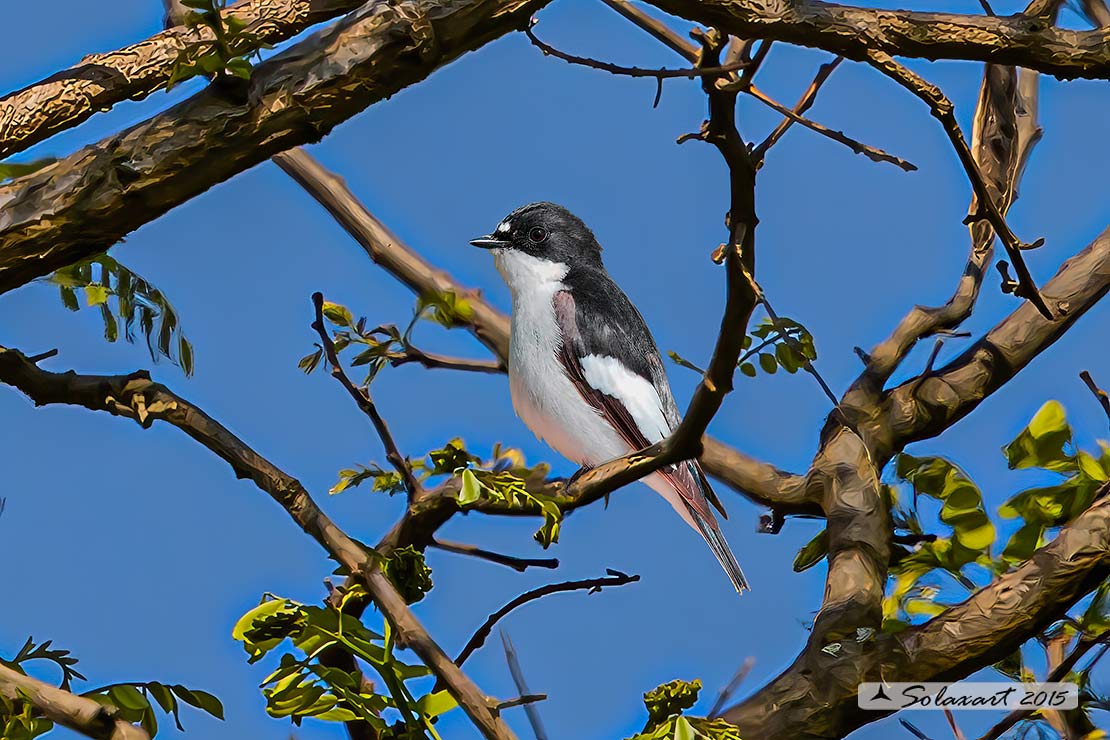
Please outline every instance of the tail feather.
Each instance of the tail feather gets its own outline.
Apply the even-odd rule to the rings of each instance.
[[[688,505],[688,510],[698,530],[709,546],[735,587],[738,593],[742,594],[746,590],[752,590],[741,568],[730,549],[722,534],[715,520],[704,518],[694,507]]]

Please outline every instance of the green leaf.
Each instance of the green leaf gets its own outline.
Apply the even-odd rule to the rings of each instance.
[[[682,367],[692,370],[701,374],[706,372],[702,369],[688,360],[682,357],[673,351],[668,351],[667,354],[670,359],[676,364]]]
[[[119,708],[142,712],[150,707],[149,701],[132,685],[124,684],[120,684],[111,687],[108,692],[109,699]]]
[[[777,371],[778,365],[777,361],[774,355],[767,353],[761,353],[758,358],[760,366],[764,371],[770,374],[774,374]]]
[[[86,301],[87,305],[91,307],[103,304],[107,302],[109,294],[108,288],[102,285],[97,284],[85,286],[85,291]]]
[[[756,377],[757,373],[755,367],[752,363],[748,362],[744,362],[739,365],[739,369],[742,374],[749,377]]]
[[[244,80],[249,80],[251,76],[253,65],[245,58],[236,58],[230,59],[225,66],[225,70],[229,73]]]
[[[1015,469],[1034,467],[1061,472],[1070,472],[1076,470],[1076,461],[1064,449],[1072,440],[1072,430],[1067,421],[1063,406],[1058,401],[1049,401],[1041,407],[1025,429],[1009,444],[1003,448],[1010,468]]]
[[[822,560],[827,556],[829,543],[827,530],[823,529],[798,552],[793,564],[794,572],[801,572],[812,567]]]
[[[242,642],[245,650],[250,655],[249,662],[254,663],[285,639],[299,633],[305,624],[305,616],[299,605],[284,599],[271,599],[264,602],[241,617],[233,628],[231,637]]]
[[[479,500],[481,492],[481,486],[472,470],[464,469],[461,475],[461,487],[457,499],[460,506],[466,506]]]
[[[674,740],[695,740],[697,734],[692,727],[686,718],[680,716],[675,721]]]
[[[1013,563],[1019,563],[1029,559],[1035,550],[1043,544],[1043,535],[1044,529],[1043,525],[1035,523],[1027,523],[1013,534],[1003,551],[1002,556],[1005,561]]]
[[[424,696],[417,700],[416,705],[416,710],[425,716],[433,718],[442,715],[458,706],[457,702],[448,691],[442,690]]]
[[[353,317],[349,309],[344,306],[330,302],[324,301],[322,308],[322,312],[325,318],[336,326],[350,327],[353,321]]]

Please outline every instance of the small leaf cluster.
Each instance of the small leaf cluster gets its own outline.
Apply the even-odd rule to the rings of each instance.
[[[813,337],[807,329],[795,320],[785,317],[763,319],[744,339],[742,346],[745,351],[738,360],[737,366],[741,373],[749,377],[754,377],[758,374],[757,367],[767,374],[775,374],[780,367],[792,375],[818,358]],[[674,352],[667,351],[669,358],[676,364],[704,375],[705,370]]]
[[[151,738],[156,737],[158,726],[155,704],[165,713],[172,716],[178,730],[184,731],[179,714],[182,702],[223,720],[222,703],[212,694],[177,684],[171,685],[152,681],[114,683],[77,694],[110,708],[116,716],[128,722],[139,724]],[[31,703],[0,696],[0,738],[7,740],[31,740],[53,729],[53,722],[39,715]],[[87,679],[73,667],[79,662],[66,650],[51,648],[52,640],[37,644],[29,637],[25,644],[11,660],[0,659],[0,664],[25,675],[24,663],[35,660],[52,662],[62,671],[62,679],[58,687],[72,692],[72,681]]]
[[[404,600],[410,605],[419,602],[433,587],[432,572],[426,563],[424,553],[409,545],[402,548],[396,548],[382,561],[382,569]]]
[[[1011,498],[998,509],[1001,516],[1009,519],[1020,518],[1023,524],[1010,538],[1001,556],[1008,562],[1015,563],[1028,559],[1034,550],[1044,544],[1046,530],[1066,524],[1090,506],[1099,487],[1110,478],[1110,447],[1101,441],[1099,458],[1074,446],[1073,434],[1062,405],[1052,400],[1041,408],[1027,426],[1003,451],[1011,469],[1039,469],[1052,472],[1063,478],[1057,485],[1027,489]]]
[[[685,716],[684,712],[695,705],[702,687],[701,680],[688,681],[676,680],[663,684],[644,694],[644,702],[649,718],[643,731],[628,740],[742,740],[737,728],[724,720]]]
[[[186,375],[191,375],[194,367],[193,348],[182,329],[179,316],[164,294],[149,282],[105,253],[56,271],[45,280],[58,286],[63,306],[74,312],[81,308],[81,297],[86,307],[99,309],[103,322],[105,340],[116,343],[121,334],[127,342],[134,342],[137,330],[144,338],[151,357],[155,362],[164,357],[180,367]]]
[[[354,367],[365,366],[368,372],[362,384],[369,385],[386,366],[401,364],[420,352],[411,343],[412,334],[421,318],[449,328],[466,325],[473,316],[473,309],[466,300],[449,291],[441,293],[426,293],[418,298],[412,318],[403,331],[393,324],[383,324],[367,330],[367,317],[360,317],[356,322],[350,309],[340,304],[325,301],[322,308],[323,317],[334,327],[333,340],[337,356],[349,347],[354,347],[357,351],[350,363]],[[312,373],[324,358],[323,349],[317,344],[315,350],[299,360],[298,366],[307,373]]]
[[[489,459],[485,461],[468,451],[462,438],[454,438],[440,448],[429,451],[423,458],[409,461],[415,476],[421,483],[446,476],[459,478],[458,505],[464,510],[483,502],[502,505],[523,512],[534,512],[544,517],[544,523],[533,537],[545,548],[558,541],[563,514],[557,501],[552,497],[530,491],[528,484],[545,480],[550,467],[543,463],[528,467],[520,450],[495,445]],[[400,474],[372,464],[339,470],[339,480],[329,491],[336,494],[372,480],[372,490],[395,494],[405,490]]]
[[[528,490],[528,481],[546,477],[549,466],[542,464],[529,468],[525,465],[523,455],[519,450],[503,448],[498,444],[494,447],[490,464],[484,468],[473,466],[482,464],[481,460],[466,451],[460,438],[448,443],[446,448],[428,454],[434,460],[439,457],[438,471],[460,477],[460,489],[456,499],[463,511],[481,501],[500,504],[516,510],[537,512],[543,516],[545,522],[534,534],[534,539],[546,549],[551,545],[558,542],[563,515],[562,509],[553,498]]]
[[[215,37],[215,44],[194,44],[183,50],[173,64],[166,89],[172,89],[179,81],[198,75],[212,75],[216,80],[231,76],[246,80],[250,78],[253,66],[249,56],[256,55],[257,50],[245,55],[233,53],[235,48],[267,49],[272,47],[255,34],[248,30],[246,24],[236,16],[223,14],[228,0],[181,0],[182,5],[191,9],[182,20],[183,24],[191,28],[206,27],[211,29]]]
[[[738,359],[738,367],[741,373],[749,377],[755,377],[757,373],[755,361],[763,372],[773,375],[780,366],[788,373],[793,374],[818,358],[814,341],[810,332],[800,323],[787,317],[763,318],[763,320],[744,338],[743,347],[746,352]]]
[[[387,620],[381,633],[373,632],[357,619],[341,610],[352,598],[365,599],[365,592],[356,587],[345,592],[341,608],[309,606],[269,595],[237,622],[232,633],[248,653],[250,663],[254,663],[287,642],[294,648],[281,654],[277,668],[262,682],[262,691],[267,703],[267,712],[273,717],[288,717],[298,726],[306,717],[335,722],[360,720],[369,724],[377,738],[439,738],[433,726],[438,717],[457,705],[446,691],[433,692],[417,697],[407,685],[409,681],[431,675],[425,666],[405,664],[394,655],[394,640]],[[370,666],[380,677],[387,693],[381,693],[357,671],[350,672],[321,663],[319,658],[326,650],[343,650],[359,661]]]

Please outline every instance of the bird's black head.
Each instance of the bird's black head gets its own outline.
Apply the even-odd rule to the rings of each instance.
[[[601,248],[591,230],[576,216],[562,206],[547,202],[537,202],[520,207],[511,213],[488,235],[470,241],[471,245],[493,250],[505,250],[521,252],[542,260],[573,266],[584,263],[600,263]]]

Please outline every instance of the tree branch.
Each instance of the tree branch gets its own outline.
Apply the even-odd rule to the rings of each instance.
[[[416,496],[421,489],[421,485],[416,479],[409,461],[400,451],[385,420],[378,411],[367,388],[356,387],[346,374],[341,365],[333,342],[324,323],[323,310],[323,293],[317,292],[312,295],[315,318],[311,325],[319,336],[327,362],[331,368],[330,373],[343,387],[356,403],[360,409],[371,421],[385,449],[387,459],[401,477],[410,500]]]
[[[913,163],[872,146],[863,143],[849,137],[840,131],[834,130],[809,119],[779,103],[751,84],[744,91],[786,118],[847,147],[856,154],[862,154],[872,161],[890,163],[907,172],[919,169]],[[810,89],[819,84],[816,79]],[[760,150],[760,156],[766,150]],[[822,79],[819,72],[818,79]]]
[[[88,256],[105,251],[129,232],[222,181],[296,145],[316,141],[338,124],[369,106],[424,78],[441,66],[499,36],[523,26],[545,0],[401,0],[389,3],[368,3],[327,30],[315,34],[255,68],[242,98],[216,85],[135,127],[102,140],[34,173],[0,187],[5,218],[0,219],[0,294]]]
[[[954,114],[954,106],[938,87],[929,83],[884,52],[870,51],[868,61],[876,68],[911,92],[929,106],[932,113],[942,124],[972,185],[977,207],[967,219],[970,224],[983,219],[990,223],[1006,250],[1018,276],[1014,293],[1031,301],[1046,319],[1053,318],[1024,262],[1022,251],[1040,246],[1043,238],[1031,244],[1022,243],[1007,225],[1000,205],[995,200],[964,137]]]
[[[861,421],[877,440],[882,458],[912,442],[936,436],[965,416],[1059,338],[1110,290],[1110,230],[1106,230],[1078,254],[1064,262],[1057,274],[1041,288],[1047,302],[1054,306],[1058,319],[1045,320],[1030,304],[1023,304],[947,365],[898,386],[886,394],[881,411],[874,422]]]
[[[1072,31],[1020,15],[999,17],[865,8],[832,4],[816,0],[736,2],[732,0],[648,0],[664,11],[742,38],[770,39],[824,50],[858,61],[867,61],[869,52],[876,50],[895,56],[931,59],[957,59],[1020,66],[1067,79],[1079,77],[1102,79],[1110,78],[1110,49],[1103,31]]]
[[[114,716],[111,709],[97,702],[25,675],[0,663],[0,694],[10,700],[30,703],[40,714],[55,723],[91,738],[102,740],[149,740],[149,735],[142,729]]]
[[[521,558],[494,552],[468,544],[458,543],[437,539],[432,539],[429,545],[440,550],[482,559],[509,567],[519,572],[524,572],[530,567],[536,567],[552,569],[558,568],[560,562],[555,558]]]
[[[146,371],[114,376],[80,375],[73,373],[53,373],[40,369],[18,351],[0,347],[0,381],[18,388],[38,405],[69,404],[131,418],[147,429],[158,419],[177,427],[229,464],[239,478],[248,478],[283,507],[293,520],[366,587],[372,601],[396,629],[399,641],[411,648],[443,683],[484,737],[490,740],[511,740],[515,737],[492,708],[496,704],[479,689],[438,646],[382,572],[374,556],[347,535],[322,512],[302,484],[264,458],[203,411],[160,384],[151,381]]]
[[[1110,395],[1096,384],[1089,372],[1085,370],[1080,372],[1080,377],[1095,397],[1109,419],[1110,419]]]
[[[875,712],[859,709],[856,696],[859,681],[948,681],[967,676],[1000,660],[1043,629],[1110,575],[1110,503],[1104,486],[1096,502],[1023,564],[926,623],[895,634],[849,635],[835,643],[808,646],[790,667],[754,695],[724,714],[724,718],[738,726],[741,734],[773,740],[807,740],[846,736],[855,729],[879,718]]]
[[[987,64],[975,114],[972,143],[976,161],[994,201],[998,203],[1003,216],[1017,198],[1019,182],[1035,145],[1043,135],[1037,119],[1038,78],[1035,72]],[[871,351],[866,369],[856,384],[866,386],[876,394],[916,343],[931,335],[956,328],[971,314],[980,291],[986,267],[993,255],[994,232],[989,223],[980,221],[969,225],[971,247],[967,262],[956,289],[947,303],[939,307],[916,306],[904,317],[891,335]],[[977,210],[974,197],[969,212]]]
[[[167,9],[167,30],[147,39],[115,51],[88,55],[75,66],[0,98],[0,160],[25,149],[124,101],[142,99],[168,84],[179,62],[187,64],[211,51],[217,42],[213,30],[204,24],[189,28],[169,22],[171,10]],[[362,0],[245,0],[223,12],[224,24],[229,18],[244,24],[244,29],[231,40],[230,51],[236,56],[252,52],[265,43],[275,44],[293,37],[309,27],[356,9],[363,4]],[[180,78],[186,79],[202,72],[197,69]]]
[[[783,119],[776,127],[753,151],[753,157],[761,166],[765,158],[767,151],[781,139],[789,129],[813,104],[820,89],[831,74],[843,61],[843,57],[837,56],[831,61],[821,65],[812,82],[796,104],[792,111],[792,115],[785,115]]]

